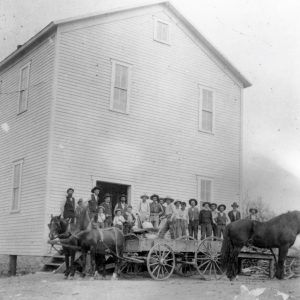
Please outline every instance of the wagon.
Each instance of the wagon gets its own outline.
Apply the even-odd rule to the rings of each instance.
[[[142,234],[134,234],[126,238],[124,257],[125,258],[121,270],[124,273],[136,274],[141,270],[146,268],[151,277],[155,280],[164,280],[168,278],[175,272],[180,275],[185,276],[190,276],[198,274],[204,279],[208,280],[212,279],[219,280],[224,274],[221,268],[220,258],[220,254],[222,243],[222,239],[214,237],[207,238],[201,241],[199,241],[187,236],[172,240],[154,238],[150,238]]]

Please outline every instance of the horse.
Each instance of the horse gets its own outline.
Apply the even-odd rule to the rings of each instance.
[[[112,279],[116,279],[120,272],[120,265],[122,260],[125,240],[123,233],[121,230],[115,227],[105,228],[104,229],[98,228],[98,225],[94,223],[90,228],[81,232],[77,236],[81,243],[81,248],[83,256],[83,270],[85,270],[86,260],[87,251],[90,250],[91,256],[91,260],[93,271],[95,268],[95,273],[94,277],[96,278],[98,273],[99,275],[101,266],[103,270],[102,277],[104,280],[106,277],[105,256],[110,253],[116,260],[115,267]]]
[[[243,246],[250,245],[260,248],[269,248],[275,257],[272,248],[278,248],[279,251],[275,275],[279,279],[284,279],[284,263],[289,249],[294,243],[298,234],[300,233],[300,211],[292,211],[275,217],[268,221],[262,222],[245,219],[239,220],[231,223],[226,226],[224,237],[221,250],[221,256],[222,264],[228,278],[232,280],[236,277],[238,270],[238,256]]]
[[[82,212],[76,219],[76,224],[71,224],[69,219],[62,219],[61,215],[57,216],[51,215],[51,219],[48,225],[50,231],[49,236],[50,242],[58,238],[63,245],[62,247],[65,257],[65,261],[66,267],[65,276],[66,280],[69,276],[73,280],[75,273],[75,267],[74,263],[75,259],[76,251],[81,248],[80,242],[76,235],[78,233],[83,230],[87,229],[90,225],[90,220],[88,216],[88,211],[86,207]]]

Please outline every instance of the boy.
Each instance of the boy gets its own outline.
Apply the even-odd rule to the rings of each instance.
[[[104,201],[105,201],[102,205],[104,209],[105,218],[104,225],[105,228],[113,226],[112,225],[112,209],[110,201],[111,197],[109,193],[106,193],[104,197]]]
[[[73,197],[74,189],[72,188],[68,188],[67,193],[66,200],[63,209],[63,218],[66,219],[70,219],[70,223],[74,223],[75,217],[75,198]]]
[[[186,232],[188,224],[188,211],[186,209],[186,204],[185,202],[181,202],[181,208],[179,212],[179,222],[178,233],[178,237],[185,236],[186,236]]]
[[[212,219],[212,215],[209,205],[210,207],[210,203],[208,202],[203,202],[202,207],[204,208],[200,211],[199,218],[199,222],[201,230],[201,240],[205,239],[206,237],[210,237],[212,234],[212,223],[213,223]]]
[[[117,214],[115,216],[113,222],[114,227],[116,227],[123,231],[123,225],[125,222],[125,220],[121,213],[121,209],[116,209],[115,213]]]
[[[99,226],[100,228],[104,228],[105,227],[104,223],[106,218],[104,212],[104,208],[103,206],[99,206],[98,220]]]
[[[216,220],[218,233],[217,235],[220,239],[222,234],[224,238],[224,234],[227,221],[228,220],[225,212],[226,208],[226,206],[224,204],[220,204],[218,207],[218,215]]]
[[[124,230],[124,234],[128,234],[132,231],[132,227],[134,226],[136,218],[132,212],[132,207],[130,204],[127,208],[127,212],[126,210],[124,218],[125,218]]]
[[[197,200],[195,199],[190,199],[189,201],[190,207],[188,210],[189,226],[188,224],[189,236],[190,236],[194,238],[196,241],[198,238],[198,234],[199,216],[199,209],[195,206],[197,206]]]
[[[212,214],[212,221],[213,219],[212,229],[214,237],[217,237],[218,233],[217,229],[217,225],[216,221],[218,214],[217,208],[217,204],[215,203],[211,203],[210,206]]]
[[[181,236],[180,221],[181,202],[182,201],[176,200],[174,204],[175,206],[175,210],[173,219],[174,225],[175,234],[175,238],[177,238]]]

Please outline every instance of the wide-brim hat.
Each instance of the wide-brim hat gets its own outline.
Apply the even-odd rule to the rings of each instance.
[[[218,205],[216,203],[212,203],[211,202],[210,207],[215,206],[217,209]]]
[[[91,189],[91,193],[94,193],[97,188],[100,192],[100,189],[102,189],[98,186],[96,186]]]
[[[118,207],[115,211],[115,213],[118,211],[123,211],[119,208]]]
[[[154,197],[155,198],[156,197],[158,201],[160,199],[158,195],[157,194],[153,194],[153,196],[152,194],[150,198],[152,201]]]
[[[174,202],[175,206],[178,202],[180,204],[183,203],[179,200],[177,200]]]
[[[220,204],[220,206],[219,204],[217,208],[219,211],[221,207],[223,207],[225,211],[226,209],[226,205],[222,204]]]
[[[210,202],[205,201],[205,202],[202,203],[202,207],[204,207],[207,203],[210,207]]]
[[[172,202],[174,201],[174,199],[168,196],[166,196],[164,200],[166,203],[168,199],[171,203]]]
[[[68,188],[67,190],[67,194],[71,189],[74,194],[74,189],[72,188]]]
[[[149,199],[149,196],[146,194],[144,194],[139,197],[142,199],[144,198]]]
[[[233,207],[239,207],[239,205],[235,202],[230,206]]]
[[[111,198],[111,194],[109,193],[107,193],[104,195],[104,199],[107,198]]]
[[[181,204],[182,205],[186,206],[188,204],[186,202],[182,201]]]
[[[124,198],[127,199],[127,195],[125,194],[121,194],[119,198],[120,201],[122,199],[120,198]],[[126,200],[125,199],[125,201],[126,201]]]
[[[256,208],[250,208],[249,210],[250,214],[252,211],[255,211],[255,213],[258,213],[258,209]]]
[[[198,203],[196,199],[193,198],[189,200],[189,204],[191,205],[191,202],[194,201],[196,206],[198,205]]]

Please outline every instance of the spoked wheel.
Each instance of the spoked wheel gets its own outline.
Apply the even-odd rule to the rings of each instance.
[[[175,266],[175,257],[174,253],[172,249],[169,245],[162,243],[156,243],[150,250],[147,257],[147,268],[150,275],[154,280],[164,280],[170,277],[172,274],[174,270]]]
[[[192,253],[185,253],[181,260],[177,260],[175,270],[178,275],[185,277],[189,277],[194,275],[197,274],[197,270],[194,263],[194,254]]]
[[[203,240],[199,245],[197,250],[195,254],[195,261],[197,270],[203,279],[208,280],[218,280],[224,276],[224,272],[222,269],[220,258],[220,254],[222,245],[222,238],[210,237]]]
[[[285,269],[285,279],[289,279],[294,277],[296,276],[295,269],[294,271],[296,264],[296,258],[293,258],[288,261],[289,260],[286,260]]]
[[[137,273],[140,273],[142,269],[142,265],[137,263],[124,261],[120,268],[120,272],[125,276],[135,276],[139,274]]]

